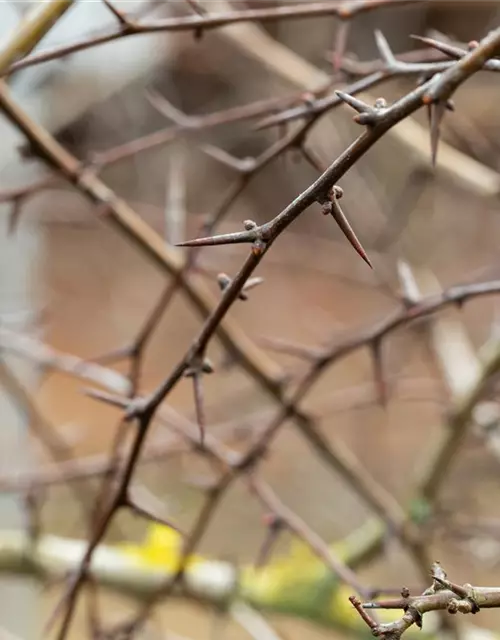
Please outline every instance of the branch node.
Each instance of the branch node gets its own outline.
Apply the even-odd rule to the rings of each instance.
[[[186,369],[184,372],[184,377],[191,377],[199,376],[205,374],[210,374],[214,372],[214,367],[212,363],[209,359],[205,357],[201,358],[199,357],[195,357],[190,365]]]
[[[267,244],[263,239],[257,238],[252,244],[252,253],[256,256],[262,256],[265,252],[267,248]]]
[[[407,615],[411,616],[413,623],[421,630],[423,626],[423,618],[422,614],[415,606],[411,605],[409,605],[406,611]]]
[[[145,422],[147,422],[147,417],[151,410],[150,404],[147,398],[138,397],[132,400],[128,406],[125,412],[124,418],[125,422],[130,422],[135,419],[139,419],[139,424],[141,425]]]
[[[451,615],[458,613],[459,609],[459,602],[456,598],[452,598],[449,602],[447,606],[447,609],[448,613],[453,614]]]

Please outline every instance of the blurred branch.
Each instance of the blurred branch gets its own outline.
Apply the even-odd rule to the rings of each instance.
[[[429,319],[428,329],[432,351],[436,358],[457,407],[449,418],[450,429],[443,437],[440,453],[429,465],[428,475],[423,487],[427,494],[439,490],[435,478],[446,474],[446,465],[449,465],[459,449],[471,424],[475,424],[479,427],[481,436],[485,441],[494,455],[499,458],[496,430],[500,417],[500,408],[497,403],[484,401],[485,392],[490,390],[496,374],[500,369],[500,348],[497,340],[491,341],[481,360],[476,354],[457,310],[452,316]],[[440,295],[441,288],[437,279],[432,273],[423,269],[413,270],[413,276],[418,291],[427,294]],[[434,472],[430,471],[435,464]]]
[[[31,52],[66,11],[74,4],[74,0],[50,0],[50,2],[45,2],[40,4],[26,15],[15,28],[13,33],[5,39],[6,46],[0,48],[0,75],[3,75],[8,67]]]
[[[116,371],[82,359],[70,354],[62,353],[31,337],[0,327],[0,351],[14,354],[32,362],[37,366],[46,369],[60,371],[83,380],[94,383],[111,391],[126,395],[130,389],[130,384],[126,377]]]
[[[265,618],[256,610],[243,602],[236,601],[231,606],[229,610],[231,618],[245,630],[252,639],[256,640],[281,640],[279,635]]]
[[[53,459],[62,465],[66,459],[73,459],[73,450],[63,437],[44,417],[29,392],[17,378],[7,364],[0,358],[0,385],[7,391],[12,402],[18,406],[20,412],[25,415],[31,433],[35,435],[49,452]],[[73,486],[72,490],[74,496],[81,507],[84,515],[91,512],[91,503],[88,497]],[[31,492],[40,490],[40,484],[31,484],[26,491],[26,496]],[[78,462],[72,460],[72,466],[78,468]]]
[[[348,603],[345,589],[333,582],[324,590],[325,569],[308,561],[295,564],[293,558],[283,558],[257,571],[252,567],[243,567],[238,571],[228,563],[203,558],[199,559],[185,571],[183,584],[176,589],[176,594],[219,607],[231,606],[236,593],[241,602],[270,613],[274,611],[314,621],[322,625],[356,633],[362,632],[363,624]],[[24,533],[3,531],[0,535],[0,572],[30,575],[40,578],[59,578],[73,571],[81,561],[86,549],[86,542],[44,535],[34,545]],[[172,573],[167,566],[172,563],[171,550],[164,548],[164,565],[141,559],[141,548],[100,545],[93,556],[90,568],[92,578],[101,585],[145,601],[172,578]],[[433,595],[410,598],[409,603],[415,605],[422,612],[445,608],[457,595],[445,589]],[[480,608],[496,608],[500,606],[500,589],[483,587],[469,587]],[[372,604],[377,607],[404,608],[405,602],[401,599]],[[408,638],[417,637],[429,640],[437,637],[428,626],[425,634],[412,635],[411,631],[407,633]],[[398,619],[397,613],[386,611],[383,620],[386,625],[394,624]],[[318,606],[318,589],[323,589],[322,593],[329,601],[329,607]],[[463,633],[465,639],[474,637],[474,631],[471,627]],[[493,633],[482,632],[485,639],[498,637]]]
[[[9,118],[26,136],[32,145],[42,157],[64,177],[76,186],[87,197],[101,206],[101,219],[110,224],[132,242],[162,269],[181,281],[182,287],[190,301],[203,316],[207,316],[216,305],[215,299],[202,283],[195,283],[182,274],[183,260],[169,248],[157,233],[146,223],[133,210],[96,176],[63,148],[48,132],[40,127],[20,108],[11,95],[5,83],[0,83],[0,107]],[[281,373],[278,367],[268,358],[266,354],[256,347],[237,326],[228,319],[223,319],[217,328],[217,333],[222,343],[229,352],[240,360],[243,366],[258,379],[265,379],[267,385],[278,389],[280,384]]]
[[[235,593],[253,606],[272,609],[271,589],[261,589],[266,582],[266,570],[273,581],[272,590],[276,599],[275,606],[279,609],[279,583],[272,565],[257,572],[251,567],[237,571],[231,564],[202,558],[186,570],[184,577],[183,594],[207,600],[214,604],[220,604],[231,600]],[[102,585],[145,599],[157,592],[158,588],[169,582],[169,565],[176,566],[177,562],[170,555],[175,552],[164,547],[164,564],[150,563],[142,557],[142,547],[122,546],[112,547],[100,544],[93,555],[90,567],[92,577]],[[0,572],[25,573],[42,577],[63,575],[77,568],[86,550],[86,542],[50,536],[42,536],[34,547],[24,534],[19,532],[1,532],[0,537]],[[306,566],[305,576],[296,573],[295,580],[299,585],[303,579],[307,585],[312,577]],[[325,570],[320,563],[314,567],[315,581],[321,580]],[[314,592],[314,583],[307,586]],[[238,578],[243,581],[238,587]],[[329,614],[334,613],[333,607]]]
[[[319,2],[269,8],[234,11],[229,7],[225,12],[198,14],[149,22],[139,22],[121,13],[121,25],[115,30],[67,45],[63,45],[31,56],[11,65],[4,75],[13,73],[24,68],[52,60],[125,37],[149,33],[191,31],[199,35],[205,31],[245,22],[273,22],[288,19],[300,19],[324,16],[336,16],[343,20],[347,20],[359,13],[379,9],[423,2],[427,0],[372,0],[368,2],[357,0],[346,1],[342,0],[335,2]]]

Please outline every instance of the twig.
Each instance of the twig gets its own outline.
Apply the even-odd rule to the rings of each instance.
[[[326,2],[306,3],[296,6],[292,5],[281,7],[222,12],[218,14],[191,15],[178,18],[169,18],[148,23],[129,20],[123,26],[98,36],[83,39],[78,42],[53,48],[47,51],[32,55],[10,66],[6,73],[10,74],[28,67],[55,59],[122,38],[134,35],[161,32],[171,32],[190,31],[197,32],[210,30],[246,22],[272,22],[288,19],[300,19],[324,16],[337,16],[346,20],[359,13],[380,8],[413,4],[420,0],[373,0],[369,3],[353,0],[349,2]]]

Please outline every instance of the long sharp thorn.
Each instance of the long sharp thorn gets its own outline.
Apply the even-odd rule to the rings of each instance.
[[[109,405],[120,408],[127,408],[127,400],[128,399],[95,389],[85,388],[87,389],[83,389],[83,393],[87,396],[98,401],[109,404]]]
[[[429,131],[433,130],[432,129],[432,114],[433,106],[432,104],[428,104],[427,106],[426,104],[426,109],[427,122],[429,127]]]
[[[248,291],[261,284],[265,281],[262,277],[256,277],[249,279],[245,284],[242,291]]]
[[[371,111],[371,107],[362,101],[349,94],[343,92],[339,90],[336,90],[335,93],[340,99],[350,106],[359,113],[366,113]]]
[[[431,125],[430,129],[431,143],[431,154],[432,166],[435,167],[436,163],[439,141],[441,125],[446,109],[446,102],[440,101],[431,106]]]
[[[243,231],[245,232],[239,232],[210,237],[199,238],[177,243],[176,246],[183,247],[208,246],[242,243],[250,243],[256,241],[256,236],[255,232]]]
[[[416,40],[453,58],[460,58],[464,56],[466,52],[457,47],[454,46],[447,43],[440,42],[431,38],[426,37],[417,35],[409,35],[412,39]]]
[[[378,50],[380,54],[384,61],[387,65],[392,66],[397,62],[395,58],[388,42],[381,30],[375,29],[375,38]]]
[[[331,214],[332,216],[349,242],[360,256],[368,265],[369,267],[373,269],[372,263],[369,259],[367,254],[342,210],[335,199],[332,201]]]

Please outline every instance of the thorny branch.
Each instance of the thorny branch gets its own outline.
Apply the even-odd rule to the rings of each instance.
[[[453,287],[440,294],[416,301],[403,296],[401,308],[374,326],[323,349],[302,349],[310,364],[292,393],[288,393],[280,370],[225,316],[236,301],[247,301],[249,290],[259,281],[251,276],[279,236],[312,205],[333,218],[351,244],[369,265],[370,260],[341,208],[340,197],[350,198],[337,183],[391,128],[424,106],[431,111],[431,156],[435,159],[441,121],[457,88],[479,70],[499,71],[497,60],[492,59],[500,50],[500,28],[465,50],[424,38],[424,43],[445,56],[437,59],[426,50],[421,59],[397,60],[381,32],[375,35],[381,59],[379,68],[334,92],[324,88],[312,94],[262,101],[196,119],[184,115],[162,98],[152,95],[153,104],[175,124],[167,129],[95,156],[88,164],[72,156],[50,134],[33,121],[13,97],[4,81],[0,85],[0,109],[27,140],[31,154],[44,160],[54,175],[21,189],[0,193],[0,200],[13,202],[16,220],[19,205],[38,192],[66,182],[98,206],[101,218],[113,226],[172,278],[132,343],[100,361],[123,357],[131,359],[128,379],[96,363],[86,363],[2,329],[2,350],[12,349],[46,367],[54,367],[106,387],[113,393],[90,390],[92,396],[124,410],[110,464],[78,469],[76,463],[58,479],[66,481],[87,475],[106,474],[89,543],[78,571],[72,576],[57,612],[62,618],[58,638],[67,637],[78,595],[89,576],[91,558],[119,510],[129,509],[149,520],[178,528],[133,501],[130,491],[154,421],[167,421],[189,449],[211,461],[217,480],[206,490],[206,500],[191,531],[184,535],[184,547],[178,570],[128,628],[137,631],[151,607],[182,581],[185,568],[229,487],[241,480],[281,525],[302,539],[328,567],[360,594],[371,593],[359,581],[352,568],[336,558],[308,524],[287,508],[258,475],[268,449],[286,421],[291,418],[320,458],[348,484],[407,549],[424,578],[431,563],[420,531],[400,504],[371,476],[353,454],[339,442],[331,442],[322,434],[315,419],[300,408],[300,404],[326,369],[357,348],[369,348],[374,361],[375,381],[381,402],[387,399],[382,345],[386,336],[449,305],[500,292],[499,280]],[[256,158],[240,160],[215,147],[202,145],[199,150],[234,170],[238,177],[205,224],[202,237],[182,243],[190,249],[185,260],[180,260],[139,216],[98,177],[102,166],[184,135],[231,122],[260,118],[257,129],[298,120],[302,121]],[[44,32],[38,21],[31,32],[29,22],[23,27],[23,43],[12,43],[10,54],[1,59],[0,72],[7,78],[18,70],[127,36],[153,32],[192,31],[198,37],[208,30],[238,23],[333,15],[345,22],[364,11],[407,4],[409,0],[354,1],[338,3],[315,3],[302,6],[253,9],[214,14],[189,1],[192,15],[147,22],[119,11],[109,2],[104,2],[119,22],[115,30],[43,52],[27,55]],[[277,402],[279,409],[242,454],[231,451],[210,434],[206,422],[203,377],[214,370],[205,355],[216,333],[227,350]],[[271,220],[261,225],[247,219],[241,232],[211,235],[250,181],[279,156],[298,148],[320,173],[317,179]],[[434,591],[413,597],[406,593],[399,601],[363,605],[353,596],[352,603],[375,635],[397,639],[413,624],[421,625],[422,614],[432,610],[475,614],[481,607],[498,606],[498,590],[453,585],[434,568]],[[143,353],[159,322],[177,291],[181,289],[205,319],[188,350],[157,388],[145,396],[139,395]],[[500,356],[496,353],[484,367],[483,375],[465,398],[458,401],[450,419],[451,428],[438,448],[418,494],[434,502],[470,423],[474,407],[483,396],[493,375],[500,369]],[[323,172],[304,146],[308,135],[322,114],[344,103],[356,112],[354,119],[364,130]],[[218,302],[190,278],[202,247],[233,243],[249,243],[251,251],[235,276],[219,275],[218,282],[222,294]],[[394,76],[427,76],[419,86],[390,105],[381,97],[370,106],[355,95]],[[196,423],[168,418],[164,400],[184,376],[192,377]],[[365,610],[381,606],[404,608],[403,619],[390,625],[377,624]],[[345,28],[340,30],[342,42],[336,47],[336,71],[344,67]],[[132,446],[124,454],[119,441],[126,430],[133,434]],[[69,4],[56,2],[57,10],[45,24],[45,32]],[[170,443],[156,456],[174,453]],[[48,483],[59,480],[49,474]]]
[[[497,608],[500,604],[500,588],[474,587],[470,584],[458,585],[447,580],[446,574],[438,563],[434,563],[432,569],[433,585],[418,596],[411,596],[408,589],[403,588],[399,599],[362,603],[354,595],[349,599],[363,620],[371,630],[373,636],[384,638],[388,640],[398,640],[413,624],[422,629],[424,614],[433,611],[446,611],[450,614],[477,614],[481,608]],[[369,615],[368,611],[377,609],[402,609],[405,613],[399,620],[389,623],[378,623]]]

